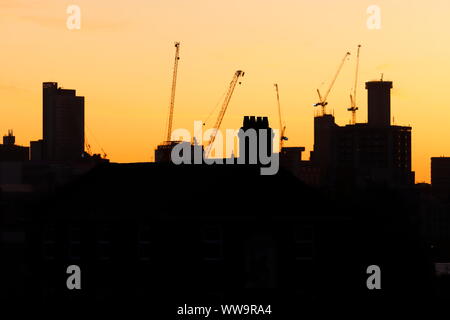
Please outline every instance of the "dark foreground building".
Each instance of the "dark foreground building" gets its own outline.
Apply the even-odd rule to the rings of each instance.
[[[307,309],[322,313],[329,305],[381,307],[405,301],[409,306],[441,298],[436,290],[433,266],[429,248],[420,237],[420,227],[417,222],[420,211],[419,200],[415,193],[391,189],[388,184],[367,184],[365,188],[337,197],[308,186],[290,172],[282,169],[275,175],[261,175],[261,163],[247,164],[177,165],[166,163],[118,164],[100,163],[92,170],[63,185],[55,184],[45,192],[40,191],[24,194],[0,191],[0,213],[9,226],[8,232],[1,230],[2,238],[7,240],[7,250],[2,252],[1,293],[4,304],[17,302],[28,307],[34,305],[71,308],[124,306],[131,310],[141,308],[162,319],[183,319],[176,314],[177,307],[185,305],[253,304],[271,306],[274,313],[270,319],[287,319],[304,315]],[[388,170],[387,180],[396,182],[394,172],[408,172],[408,158],[385,160],[386,148],[393,143],[390,138],[397,129],[377,123],[373,126],[354,126],[359,148],[352,149],[359,164],[364,164],[361,158],[378,146],[380,155],[367,164],[369,172]],[[336,148],[327,149],[328,143],[317,145],[316,160],[302,164],[302,174],[308,170],[312,181],[315,174],[336,180],[338,164],[327,166],[327,154],[336,159]],[[69,290],[67,286],[67,268],[73,264],[81,268],[81,290]],[[368,278],[367,269],[371,264],[381,268],[381,290],[369,290],[366,283]],[[267,118],[246,117],[242,129],[270,129]],[[368,151],[361,151],[363,137],[386,133],[386,144],[369,142]],[[301,149],[287,149],[284,160],[301,160]],[[333,141],[330,146],[336,146],[336,137],[323,134],[317,141]],[[256,140],[271,146],[271,138],[258,135]],[[337,136],[344,135],[345,127],[338,129],[331,125]],[[359,179],[367,171],[348,171]],[[54,181],[56,176],[46,174],[40,179]],[[315,171],[315,161],[321,161],[320,171]],[[393,168],[396,160],[407,165]],[[241,145],[247,149],[251,149],[246,139]],[[335,119],[323,116],[319,121],[330,121]],[[365,165],[359,165],[358,170],[366,170]]]
[[[75,305],[79,307],[119,304],[140,306],[174,319],[176,306],[187,304],[255,303],[272,305],[278,316],[300,314],[309,306],[348,301],[363,303],[381,303],[398,299],[427,299],[432,297],[432,275],[426,253],[408,217],[412,212],[401,196],[382,189],[359,195],[352,208],[348,208],[348,199],[332,200],[305,185],[284,171],[274,176],[260,176],[259,166],[220,165],[178,166],[159,164],[103,164],[77,181],[51,195],[31,200],[21,205],[26,226],[23,270],[15,269],[4,275],[2,290],[17,286],[14,275],[21,274],[23,290],[7,296],[3,301],[15,299],[23,303],[33,302],[45,305]],[[367,266],[379,265],[382,271],[382,291],[371,291],[366,288]],[[82,290],[68,290],[66,286],[67,275],[66,270],[69,265],[78,265],[82,271]]]

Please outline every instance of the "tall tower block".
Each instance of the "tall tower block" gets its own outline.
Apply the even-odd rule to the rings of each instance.
[[[76,90],[59,88],[57,82],[43,82],[43,156],[44,160],[57,161],[77,160],[81,159],[84,151],[84,97],[76,96]]]
[[[376,127],[386,127],[390,126],[390,119],[391,115],[390,106],[390,91],[392,87],[392,81],[370,81],[366,83],[366,88],[368,91],[368,122],[369,126]]]

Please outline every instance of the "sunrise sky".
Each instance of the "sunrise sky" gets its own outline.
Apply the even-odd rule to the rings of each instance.
[[[182,42],[175,110],[174,127],[192,130],[193,120],[205,120],[220,100],[236,70],[241,69],[246,72],[242,85],[237,87],[221,128],[239,128],[244,115],[268,115],[273,128],[279,128],[273,82],[279,84],[284,117],[287,126],[288,146],[305,146],[307,159],[313,143],[313,103],[317,102],[316,87],[325,90],[345,52],[350,51],[354,54],[358,44],[362,44],[361,55],[357,121],[367,121],[367,107],[365,81],[379,79],[384,72],[384,79],[393,81],[392,110],[396,124],[413,126],[413,168],[416,172],[416,181],[430,181],[430,156],[450,155],[450,97],[447,93],[450,82],[450,45],[448,40],[450,4],[448,0],[225,0],[129,0],[125,1],[87,0],[0,0],[1,75],[0,82],[0,134],[13,128],[18,143],[24,145],[42,137],[42,82],[53,81],[86,97],[86,135],[95,153],[103,148],[111,160],[117,162],[140,162],[153,160],[153,150],[164,138],[170,90],[175,40]],[[349,58],[329,98],[329,108],[334,110],[337,123],[343,125],[350,121],[349,94],[353,83],[354,57]],[[66,9],[73,3],[81,8],[81,30],[68,30]],[[369,16],[366,11],[371,4],[381,7],[381,30],[369,30],[365,24]],[[217,112],[207,121],[207,127],[213,126]]]

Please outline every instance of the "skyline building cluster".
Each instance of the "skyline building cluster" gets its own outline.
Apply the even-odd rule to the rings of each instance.
[[[228,299],[250,289],[273,289],[272,301],[278,298],[293,307],[296,301],[322,301],[335,292],[346,301],[357,299],[372,301],[373,297],[365,286],[367,266],[378,264],[383,275],[383,299],[422,297],[436,299],[450,296],[449,271],[435,273],[433,266],[448,267],[450,259],[450,158],[432,158],[433,186],[414,184],[414,173],[411,169],[411,127],[392,125],[390,121],[390,81],[367,82],[369,113],[368,122],[342,126],[336,124],[334,116],[324,113],[314,118],[314,147],[309,160],[302,160],[303,147],[286,147],[281,150],[279,174],[264,177],[259,170],[268,167],[259,157],[254,164],[249,159],[250,149],[273,156],[274,136],[267,117],[244,116],[239,144],[245,155],[242,165],[178,165],[163,163],[99,164],[93,157],[84,157],[84,98],[77,96],[75,90],[60,89],[55,82],[43,83],[43,139],[31,143],[31,162],[28,147],[17,147],[12,129],[5,135],[0,150],[9,150],[8,156],[17,155],[17,161],[0,160],[0,210],[3,223],[0,233],[5,249],[2,260],[10,262],[3,282],[9,298],[27,302],[37,299],[54,303],[89,304],[99,301],[123,302],[123,291],[131,302],[148,302],[149,293],[171,288],[169,301],[180,288],[200,288],[199,302],[217,293]],[[65,271],[68,265],[79,265],[83,271],[83,295],[67,291]],[[202,205],[199,210],[185,207],[195,199],[201,199]],[[204,151],[201,145],[181,142],[197,151]],[[339,275],[330,272],[330,261],[340,261],[334,268]],[[174,197],[173,186],[183,188]],[[184,302],[191,293],[176,297]],[[254,139],[244,133],[256,132]],[[443,195],[434,196],[439,189]]]
[[[322,114],[314,117],[314,148],[311,153],[309,161],[300,161],[302,157],[298,156],[299,162],[293,163],[291,158],[285,167],[293,169],[300,179],[306,182],[311,180],[311,171],[318,176],[313,180],[321,186],[359,187],[371,184],[383,184],[393,187],[406,187],[414,184],[414,173],[411,169],[411,127],[392,125],[391,118],[390,91],[392,87],[392,81],[366,81],[366,88],[368,92],[368,122],[340,126],[336,124],[334,115],[328,114]],[[287,162],[283,160],[283,152],[282,151],[282,164]]]
[[[359,186],[369,182],[385,183],[392,186],[405,186],[414,184],[415,175],[411,168],[411,126],[391,125],[391,109],[390,92],[393,82],[380,80],[366,82],[368,105],[368,122],[340,126],[336,124],[334,115],[326,113],[314,116],[314,146],[309,160],[302,159],[302,152],[306,149],[300,146],[284,147],[280,154],[281,165],[289,170],[307,184],[319,186],[337,185],[341,184]],[[30,147],[16,145],[13,131],[9,130],[0,147],[0,162],[41,161],[56,162],[79,161],[88,155],[85,150],[85,110],[84,97],[77,95],[76,90],[59,88],[57,82],[43,82],[43,99],[42,120],[43,126],[42,139],[30,142]],[[156,162],[166,162],[171,160],[169,154],[176,142],[171,146],[154,150]],[[431,182],[439,180],[434,172]],[[249,119],[245,117],[243,129]]]

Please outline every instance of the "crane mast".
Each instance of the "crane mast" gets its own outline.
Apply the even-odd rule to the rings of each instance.
[[[176,86],[177,76],[178,66],[180,47],[180,42],[175,42],[175,49],[176,47],[175,56],[172,82],[171,95],[169,109],[168,121],[167,130],[166,140],[167,142],[171,141],[172,126],[173,118],[174,106],[175,98]]]
[[[209,156],[211,149],[216,137],[217,133],[220,128],[221,123],[225,114],[235,88],[238,82],[239,78],[244,76],[245,72],[239,70],[235,72],[235,73],[230,84],[223,103],[217,119],[215,124],[213,128],[214,131],[211,137],[208,148],[206,152],[206,156]]]
[[[282,151],[284,140],[288,140],[288,138],[284,136],[285,132],[286,126],[283,126],[282,122],[281,107],[279,95],[279,91],[278,84],[274,84],[275,90],[276,90],[278,109],[279,121],[280,139],[280,148],[279,152],[281,153]]]
[[[325,115],[326,111],[326,105],[328,104],[327,100],[328,96],[331,91],[338,76],[346,60],[346,59],[350,54],[350,52],[347,52],[341,62],[336,73],[335,74],[327,90],[323,96],[320,93],[319,89],[317,89],[317,91],[319,98],[319,102],[316,103],[312,106],[321,106],[322,108],[322,115]]]
[[[351,124],[356,124],[356,110],[357,112],[358,108],[356,105],[357,84],[358,82],[359,65],[359,61],[360,51],[361,45],[358,45],[356,61],[355,79],[353,91],[353,95],[351,94],[350,93],[350,98],[351,106],[347,110],[352,112],[352,115]]]

